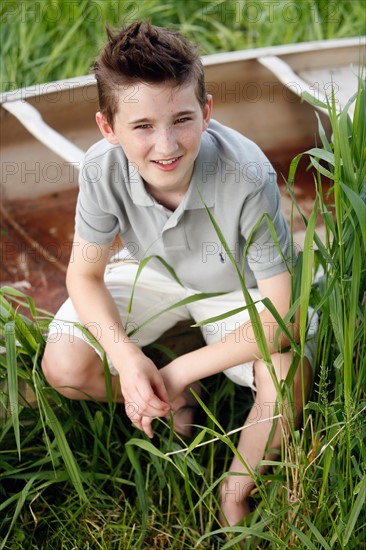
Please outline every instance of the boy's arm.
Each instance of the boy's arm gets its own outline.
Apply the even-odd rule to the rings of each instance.
[[[179,357],[160,370],[164,380],[171,400],[181,393],[185,387],[200,379],[223,371],[231,367],[254,360],[262,356],[255,338],[256,332],[253,328],[251,321],[247,321],[236,330],[225,336],[225,340],[221,340]],[[283,319],[289,309],[291,292],[291,276],[287,271],[268,279],[258,281],[258,287],[262,296],[270,299]],[[277,351],[274,346],[274,338],[278,325],[271,313],[266,308],[259,314],[270,353]],[[298,311],[293,325],[289,325],[289,330],[293,332],[295,341],[298,339]],[[283,349],[290,345],[288,338],[282,333],[278,343],[279,349]]]
[[[75,234],[73,246],[73,251],[68,268],[66,281],[68,292],[81,321],[98,340],[108,355],[113,365],[120,375],[121,390],[124,398],[127,413],[137,426],[141,428],[141,415],[150,416],[162,416],[170,410],[169,399],[164,383],[158,370],[152,361],[127,337],[116,305],[105,285],[103,277],[110,254],[110,244],[104,245],[91,244]]]

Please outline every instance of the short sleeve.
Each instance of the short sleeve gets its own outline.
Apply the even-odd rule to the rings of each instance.
[[[248,246],[246,259],[249,267],[257,280],[266,279],[278,274],[288,269],[292,255],[290,251],[290,239],[288,226],[281,211],[281,201],[275,172],[272,167],[266,175],[265,179],[247,196],[241,216],[241,232]],[[270,228],[271,222],[277,239],[274,239]]]
[[[101,186],[104,185],[103,193],[105,194],[106,188],[108,188],[102,180],[100,168],[97,163],[85,163],[79,175],[79,192],[76,206],[75,223],[75,232],[88,242],[94,242],[98,244],[107,244],[112,242],[119,229],[118,220],[116,216],[109,212],[107,208],[102,207],[101,203],[106,202],[105,197],[101,201]]]

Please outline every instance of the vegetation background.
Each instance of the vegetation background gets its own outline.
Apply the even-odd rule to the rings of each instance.
[[[264,46],[343,37],[358,36],[365,34],[365,0],[168,0],[164,2],[157,0],[3,0],[0,5],[1,31],[1,75],[2,91],[43,82],[87,74],[98,51],[105,39],[104,23],[117,27],[126,25],[139,18],[150,20],[153,24],[175,28],[201,47],[202,54],[206,54]]]
[[[159,436],[150,442],[128,424],[122,407],[88,402],[70,402],[49,389],[42,378],[40,362],[49,315],[37,311],[29,297],[7,287],[0,290],[1,339],[7,353],[0,355],[1,400],[0,441],[0,549],[82,549],[237,548],[240,539],[244,548],[352,549],[365,547],[366,533],[366,420],[365,265],[366,98],[365,83],[361,78],[353,124],[348,120],[346,112],[339,118],[330,105],[333,134],[331,143],[322,135],[322,146],[306,156],[318,170],[317,195],[313,215],[307,223],[307,240],[320,246],[315,256],[302,256],[303,276],[313,262],[325,271],[314,286],[308,279],[301,286],[299,299],[309,299],[321,316],[314,391],[305,411],[304,430],[292,432],[277,466],[265,476],[257,476],[256,508],[243,526],[222,531],[216,521],[218,511],[217,492],[220,476],[231,459],[236,436],[226,437],[225,432],[241,425],[243,410],[250,408],[251,394],[220,376],[206,380],[200,423],[188,453],[166,456],[165,452],[186,446],[173,433],[169,425],[157,426]],[[138,18],[149,18],[154,24],[176,28],[201,46],[202,54],[303,41],[364,35],[366,22],[365,0],[223,0],[166,0],[119,1],[115,0],[5,0],[0,4],[1,30],[1,91],[86,74],[105,38],[104,25],[123,26]],[[18,400],[19,380],[36,392],[38,406],[31,409]],[[330,213],[321,192],[322,177],[333,179],[333,207]],[[326,228],[326,244],[322,246],[315,232],[313,222],[316,214],[322,214]],[[219,442],[196,449],[202,439],[217,436]],[[286,383],[279,391],[279,403],[286,396]],[[296,178],[296,159],[288,180]],[[20,313],[19,303],[27,313]]]

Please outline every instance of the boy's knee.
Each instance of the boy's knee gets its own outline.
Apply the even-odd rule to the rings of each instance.
[[[289,353],[276,353],[271,356],[273,366],[269,367],[263,362],[258,360],[254,362],[254,375],[256,386],[258,387],[262,384],[266,385],[270,383],[273,385],[273,376],[275,376],[278,382],[286,379],[292,365],[292,355]],[[293,384],[294,388],[301,387],[304,380],[306,386],[307,386],[312,376],[312,371],[307,359],[305,359],[303,370],[299,364],[293,380]]]
[[[67,354],[66,350],[60,349],[60,347],[54,344],[47,345],[41,362],[43,373],[49,385],[55,388],[60,393],[68,397],[72,397],[69,392],[68,388],[73,387],[82,388],[88,381],[90,374],[90,370],[87,364],[80,363],[76,366],[74,359]]]
[[[45,349],[41,364],[43,373],[47,381],[51,386],[56,387],[65,384],[65,367],[62,352],[58,353],[48,345]]]
[[[273,379],[269,369],[267,365],[261,361],[258,360],[254,362],[253,371],[255,384],[257,388],[264,387],[269,387],[269,383],[273,385]]]

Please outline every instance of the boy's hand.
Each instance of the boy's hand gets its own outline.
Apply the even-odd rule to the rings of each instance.
[[[177,359],[159,370],[158,372],[163,382],[165,388],[169,397],[170,402],[174,405],[173,401],[185,391],[185,385],[182,374],[179,374],[178,370]],[[146,433],[149,437],[153,437],[153,433],[151,425],[153,418],[146,415],[141,418],[135,424]],[[175,412],[172,405],[164,416],[167,417],[170,409]],[[162,416],[164,415],[156,415],[154,416]],[[185,399],[183,399],[183,400],[185,404]]]
[[[166,416],[171,408],[169,401],[169,396],[164,383],[163,379],[154,363],[139,350],[136,350],[133,356],[129,358],[121,368],[117,368],[120,376],[120,380],[121,390],[124,398],[126,414],[137,427],[145,432],[149,437],[153,436],[151,425],[152,418],[159,416]]]
[[[160,377],[167,396],[167,401],[171,403],[185,390],[186,385],[182,373],[179,374],[178,370],[177,359],[164,367],[157,371],[157,373]],[[134,424],[151,438],[153,437],[153,431],[151,425],[154,416],[167,416],[170,410],[174,410],[172,406],[169,407],[164,414],[158,414],[150,415],[146,414],[142,416],[135,415]],[[133,418],[129,415],[131,419]]]

